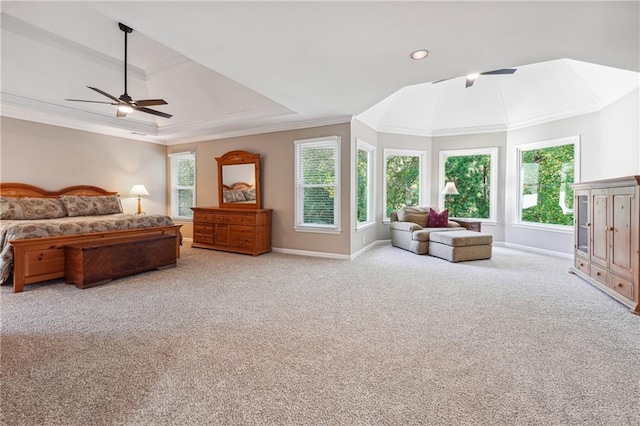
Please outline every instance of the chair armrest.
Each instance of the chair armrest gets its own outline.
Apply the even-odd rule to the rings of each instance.
[[[394,222],[390,222],[390,229],[411,232],[423,229],[420,225],[416,224],[417,223],[409,222],[396,221]]]

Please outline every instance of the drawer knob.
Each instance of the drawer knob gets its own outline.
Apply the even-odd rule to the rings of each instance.
[[[599,276],[602,274],[600,272],[596,272],[596,275]]]
[[[580,261],[580,266],[584,266],[585,265],[581,262]]]
[[[619,288],[622,288],[623,287],[623,283],[618,282],[616,286]]]

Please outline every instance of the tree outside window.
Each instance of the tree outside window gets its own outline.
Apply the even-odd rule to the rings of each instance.
[[[396,211],[406,206],[416,206],[421,204],[421,185],[422,175],[421,171],[424,152],[407,151],[393,150],[385,154],[385,217],[390,217],[391,212]]]
[[[466,218],[479,218],[486,219],[490,218],[491,190],[491,155],[481,154],[483,155],[470,155],[450,156],[446,158],[444,167],[445,173],[444,182],[455,182],[459,195],[445,197],[444,204],[445,208],[449,210],[449,217]]]
[[[497,199],[497,168],[498,147],[493,147],[482,148],[450,150],[443,150],[439,152],[439,189],[442,190],[447,182],[454,182],[459,193],[458,195],[439,195],[439,207],[449,209],[449,217],[476,219],[490,221],[496,221]]]
[[[555,225],[571,226],[573,222],[573,191],[570,186],[575,181],[576,161],[576,143],[568,143],[564,140],[564,144],[556,143],[551,146],[545,146],[538,148],[520,149],[520,221],[526,222]]]
[[[359,226],[373,221],[373,176],[373,155],[376,148],[360,140],[357,140],[356,176],[357,180],[357,222]]]

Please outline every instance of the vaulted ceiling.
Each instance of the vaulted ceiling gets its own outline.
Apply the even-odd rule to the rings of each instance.
[[[519,95],[534,103],[536,114],[542,114],[532,95],[541,92],[531,85],[531,78],[548,74],[552,68],[581,72],[578,86],[593,76],[593,64],[623,72],[624,87],[603,83],[616,94],[628,89],[627,79],[636,77],[623,71],[640,72],[639,2],[363,2],[191,2],[187,1],[103,2],[2,2],[2,115],[159,143],[176,143],[345,122],[360,114],[382,130],[434,135],[446,129],[523,125],[532,117],[526,112],[505,113],[482,95],[500,88],[503,104],[520,105]],[[119,21],[135,29],[128,39],[128,94],[137,99],[164,98],[169,104],[153,108],[174,115],[170,119],[134,112],[123,118],[115,118],[115,106],[64,101],[68,98],[109,101],[86,86],[94,86],[118,97],[123,91],[123,34],[118,28]],[[445,93],[453,105],[463,96],[468,98],[453,116],[438,113],[438,119],[411,120],[420,112],[429,112],[436,94],[443,109]],[[508,67],[519,67],[515,75],[481,78],[466,91],[456,76]],[[419,61],[410,60],[409,53],[422,47],[430,50],[429,58]],[[602,102],[596,90],[584,98],[591,107]],[[565,89],[566,75],[547,90]],[[417,103],[400,102],[402,98],[415,98]],[[436,85],[429,82],[447,78],[454,78]],[[570,104],[567,108],[578,111],[582,106]],[[524,80],[525,89],[512,88]],[[488,121],[479,122],[485,111]],[[559,105],[547,99],[552,109]],[[461,118],[473,118],[465,124]]]

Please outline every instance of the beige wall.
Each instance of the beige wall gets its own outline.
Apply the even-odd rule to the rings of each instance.
[[[128,197],[127,194],[134,184],[144,184],[150,193],[149,197],[143,197],[142,206],[147,213],[166,214],[166,146],[136,141],[49,125],[2,117],[0,133],[0,181],[5,182],[19,182],[32,184],[48,190],[58,190],[68,186],[83,184],[98,186],[113,191],[117,191],[121,195],[125,212],[135,212],[137,206],[135,197]]]
[[[351,132],[349,123],[326,126],[240,137],[169,146],[168,153],[191,151],[196,152],[196,205],[201,206],[218,206],[218,182],[216,158],[231,150],[243,150],[261,154],[261,160],[263,208],[273,209],[272,224],[272,246],[277,249],[326,253],[338,255],[350,255],[350,192]],[[299,232],[294,231],[294,141],[298,140],[335,135],[341,137],[341,216],[342,231],[339,235]],[[185,236],[192,236],[190,226],[184,226]]]

